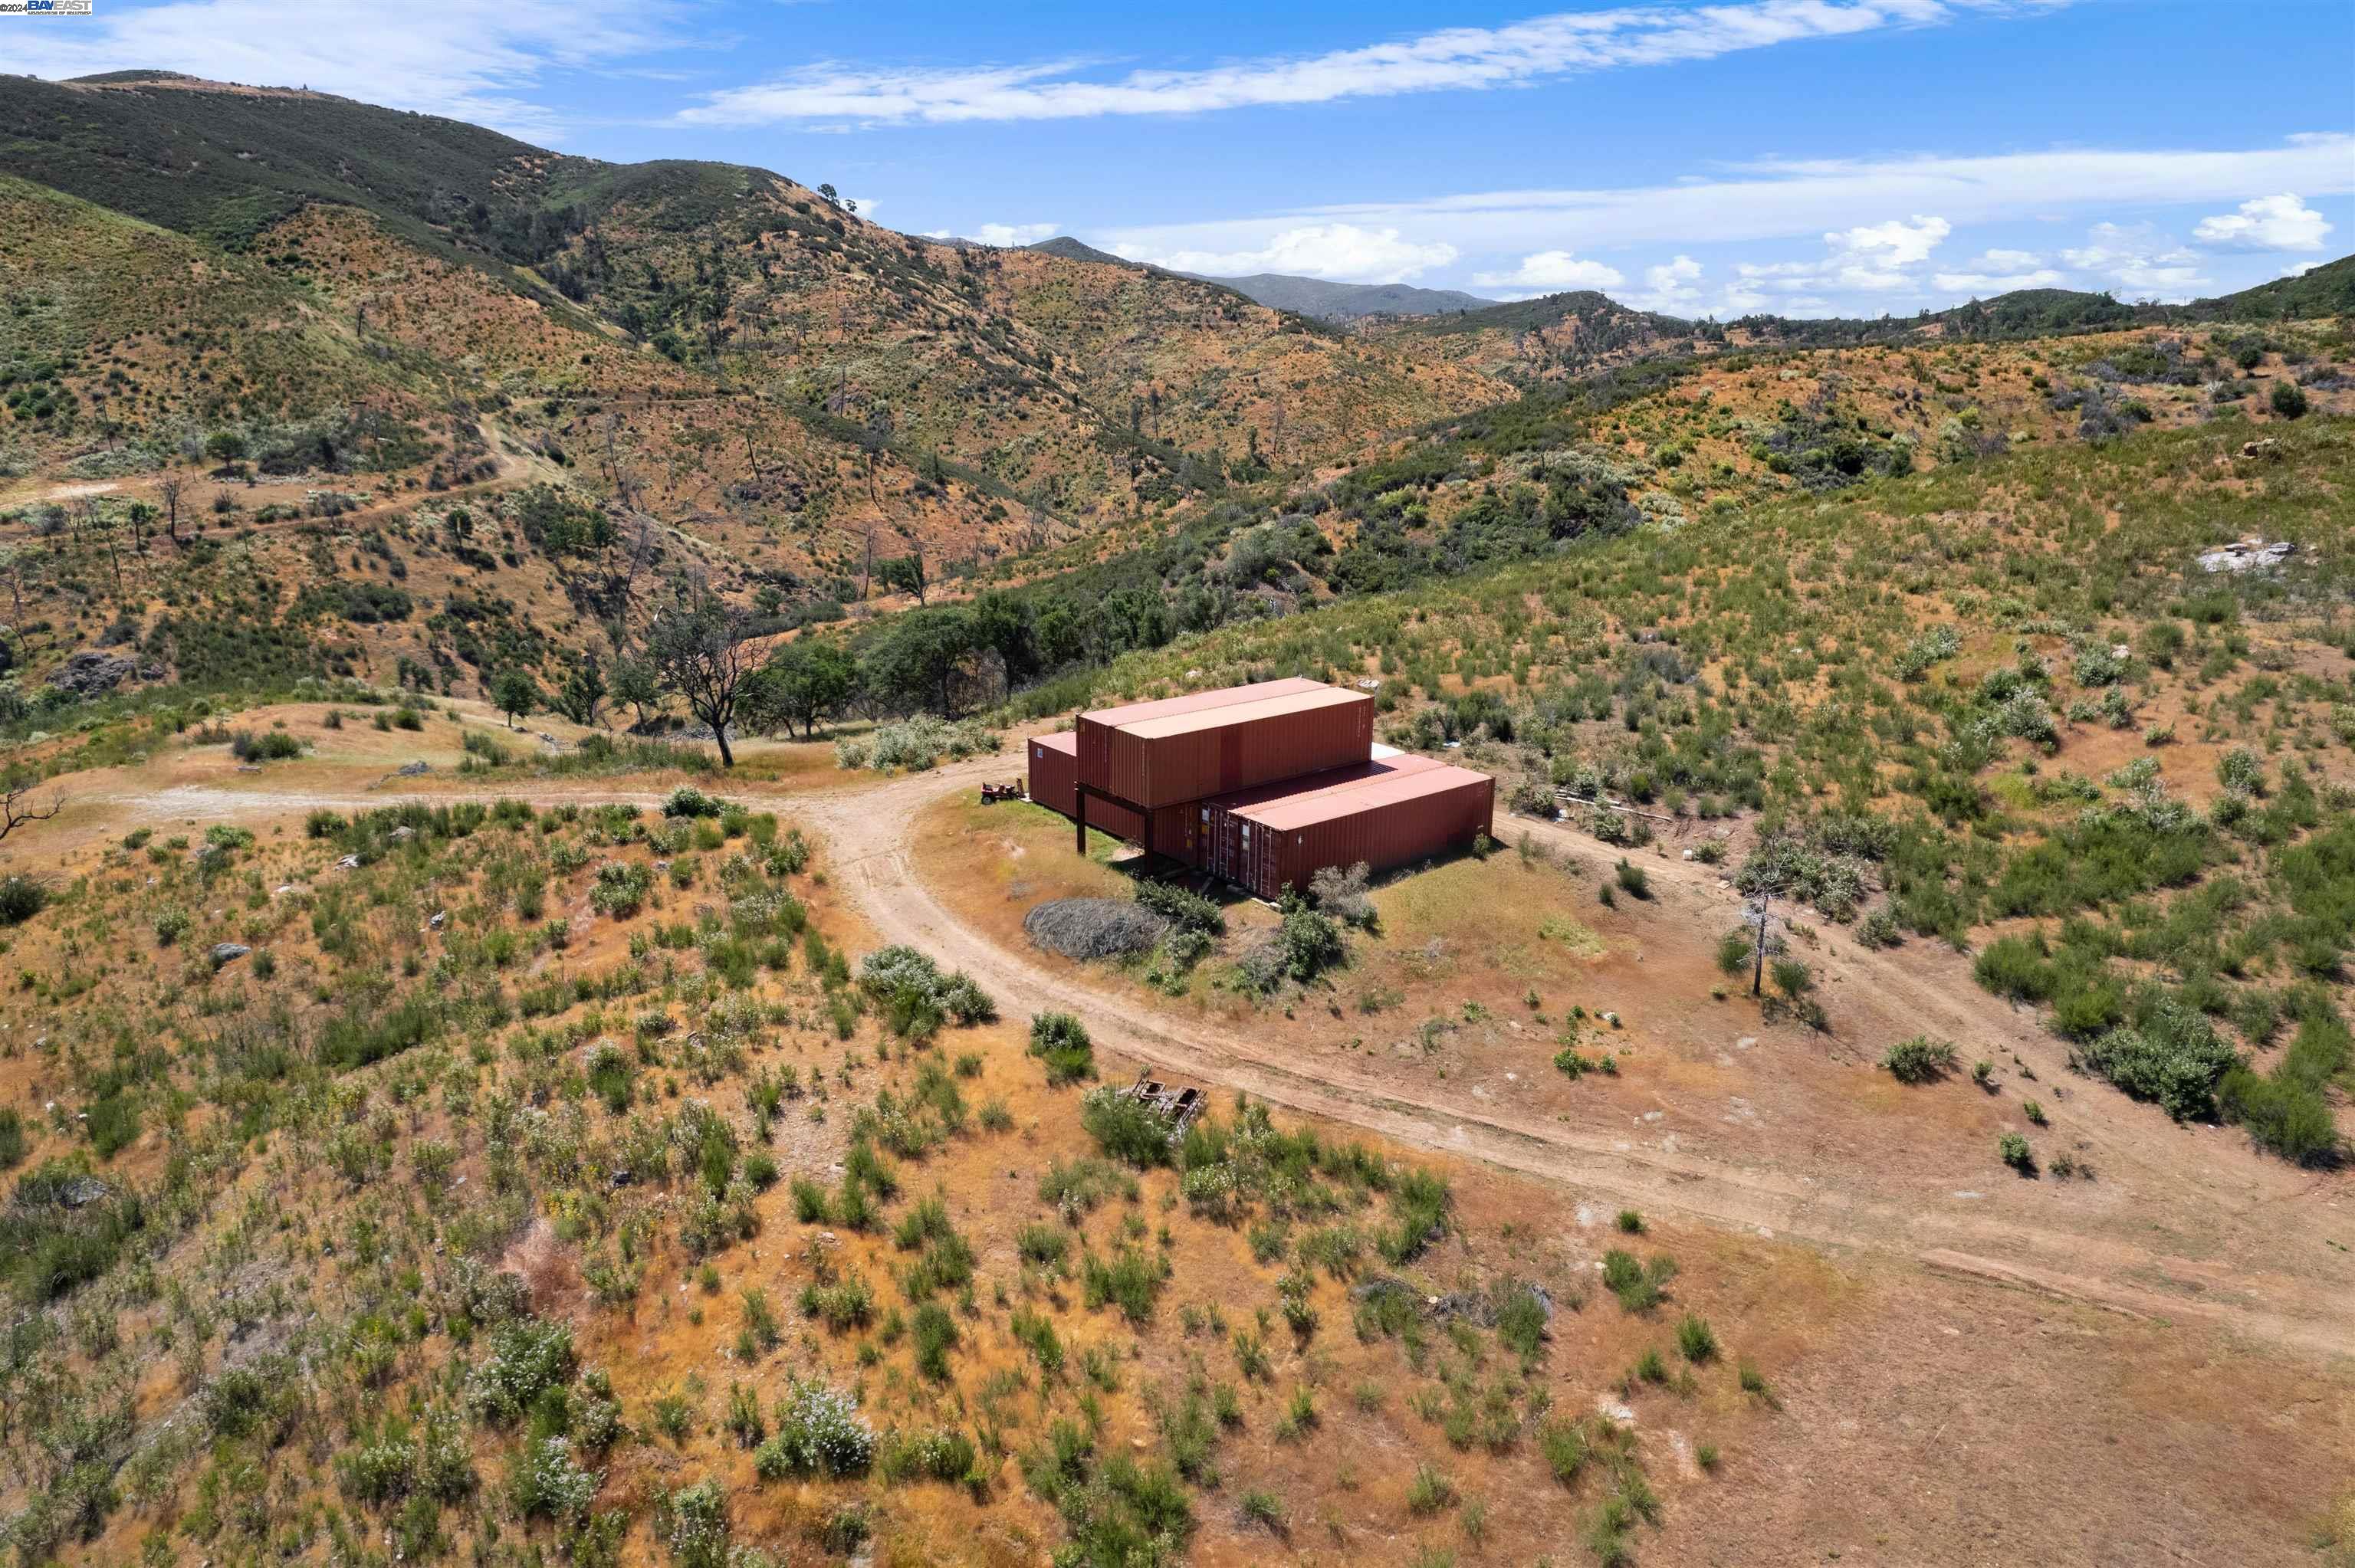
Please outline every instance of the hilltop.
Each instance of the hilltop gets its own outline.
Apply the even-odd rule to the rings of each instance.
[[[1486,376],[1325,331],[1218,287],[1109,263],[938,245],[877,228],[825,192],[755,168],[672,161],[623,166],[553,154],[479,128],[321,95],[131,72],[76,84],[0,79],[0,266],[19,305],[0,325],[9,412],[0,434],[0,526],[34,540],[19,590],[46,604],[74,596],[76,554],[120,534],[133,543],[131,574],[108,567],[126,624],[175,607],[134,593],[130,577],[174,580],[177,620],[213,613],[211,575],[149,554],[147,507],[168,537],[235,528],[238,572],[312,581],[332,599],[343,568],[310,524],[333,517],[400,595],[445,607],[466,577],[495,579],[498,618],[543,630],[482,642],[552,662],[562,651],[617,653],[623,584],[699,577],[784,626],[867,596],[893,561],[937,580],[1052,546],[1084,546],[1285,462],[1318,461],[1508,394]],[[344,639],[302,641],[301,666],[427,669],[402,616],[365,620]],[[65,616],[27,615],[11,662],[37,673],[88,649],[87,604]],[[160,668],[190,679],[200,665],[173,657],[165,636]],[[493,549],[466,536],[486,513]]]

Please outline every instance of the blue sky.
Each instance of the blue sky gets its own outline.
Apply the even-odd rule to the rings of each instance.
[[[2020,286],[2106,287],[2127,298],[2177,299],[2244,287],[2355,249],[2355,5],[2332,0],[1738,0],[1605,5],[1194,5],[1135,7],[703,0],[503,0],[496,6],[392,8],[370,0],[99,0],[95,19],[0,23],[0,68],[55,77],[138,65],[325,90],[478,121],[565,150],[617,160],[687,155],[751,163],[841,188],[888,226],[1011,243],[1066,232],[1120,253],[1204,272],[1287,271],[1355,281],[1408,281],[1508,297],[1582,286],[1677,314],[1904,313]]]

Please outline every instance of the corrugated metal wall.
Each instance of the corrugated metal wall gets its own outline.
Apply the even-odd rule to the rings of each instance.
[[[1252,823],[1252,846],[1241,854],[1243,874],[1233,878],[1262,897],[1276,897],[1286,885],[1305,892],[1316,870],[1364,862],[1377,873],[1464,849],[1493,825],[1494,780],[1483,775],[1468,775],[1460,782],[1419,797],[1371,804],[1290,829]]]
[[[1362,695],[1334,691],[1325,697],[1311,693],[1234,710],[1231,717],[1216,711],[1197,715],[1199,722],[1118,728],[1109,734],[1109,791],[1147,808],[1188,801],[1368,759],[1372,741],[1373,702]]]
[[[1251,880],[1245,873],[1243,811],[1254,806],[1336,793],[1446,766],[1436,759],[1410,754],[1390,753],[1375,760],[1227,794],[1200,802],[1198,814],[1203,848],[1200,864],[1220,875],[1248,885]],[[1264,847],[1264,836],[1255,835],[1256,847]]]
[[[1288,677],[1239,687],[1221,688],[1085,713],[1080,716],[1074,731],[1082,775],[1096,787],[1124,794],[1112,784],[1111,736],[1120,726],[1284,696],[1333,689],[1305,677]]]
[[[1070,735],[1037,737],[1028,744],[1028,788],[1031,800],[1071,817],[1073,811],[1076,778],[1076,749],[1067,744],[1073,738]],[[1091,798],[1086,813],[1091,826],[1126,842],[1143,842],[1143,821],[1135,811],[1101,799]]]

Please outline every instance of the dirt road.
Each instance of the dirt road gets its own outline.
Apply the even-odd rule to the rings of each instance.
[[[1526,1116],[1382,1075],[1379,1064],[1305,1058],[1287,1047],[1284,1020],[1272,1013],[1250,1034],[1177,1017],[1002,947],[962,922],[926,888],[911,858],[907,824],[943,795],[1007,773],[1007,758],[996,756],[858,788],[780,792],[748,784],[727,790],[824,835],[832,875],[883,940],[913,944],[975,977],[1011,1017],[1060,1009],[1082,1015],[1103,1048],[1169,1074],[1249,1094],[1288,1109],[1541,1179],[1598,1205],[1680,1213],[1756,1234],[1913,1258],[1934,1271],[2037,1291],[2150,1319],[2203,1321],[2267,1343],[2330,1355],[2355,1355],[2355,1263],[2342,1253],[2257,1267],[2245,1258],[2187,1257],[2134,1238],[2139,1221],[2072,1229],[2067,1210],[2044,1224],[1966,1204],[1944,1211],[1895,1202],[1837,1170],[1774,1171],[1632,1141],[1621,1132]],[[2057,1075],[2066,1071],[2053,1042],[1970,985],[1963,960],[1960,986],[1924,979],[1921,954],[1858,948],[1839,955],[1859,982],[1885,990],[1932,1030],[1983,1040],[1994,1030]],[[97,789],[81,798],[112,821],[279,818],[319,806],[350,810],[450,794],[398,788],[261,793],[211,787]],[[1730,923],[1738,903],[1712,868],[1673,860],[1654,863],[1652,873],[1696,906],[1724,904],[1699,918]],[[543,783],[498,790],[541,803],[659,802],[663,789]],[[2122,1100],[2105,1129],[2114,1161],[2146,1159],[2132,1140],[2169,1135],[2163,1118]],[[1513,821],[1510,830],[1592,858],[1597,846],[1563,828]],[[2160,1202],[2189,1201],[2171,1188]]]

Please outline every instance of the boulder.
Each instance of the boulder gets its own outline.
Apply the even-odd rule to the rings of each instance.
[[[222,942],[212,948],[210,956],[213,967],[218,970],[229,963],[249,954],[251,950],[247,945],[232,942]]]

